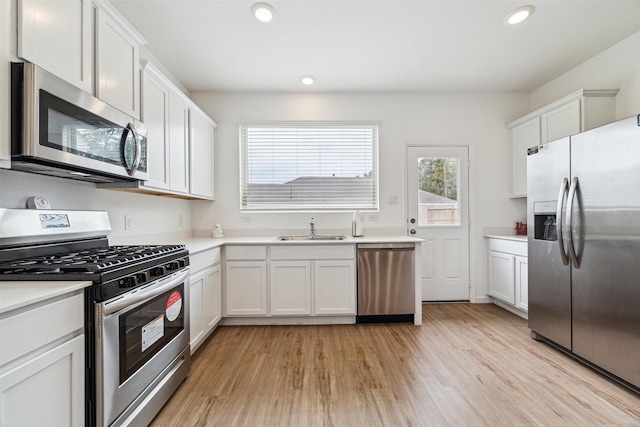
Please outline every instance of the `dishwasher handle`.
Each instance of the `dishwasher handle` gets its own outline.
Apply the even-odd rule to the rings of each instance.
[[[415,250],[415,243],[364,243],[362,244],[358,244],[357,247],[358,250]]]

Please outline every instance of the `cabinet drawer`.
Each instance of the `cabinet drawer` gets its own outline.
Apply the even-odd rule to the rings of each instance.
[[[12,345],[0,345],[0,365],[7,363],[53,341],[84,327],[84,297],[81,293],[73,296],[44,305],[0,320],[0,342],[5,343],[12,343]]]
[[[190,261],[190,269],[192,274],[204,269],[212,265],[218,264],[220,261],[220,248],[215,248],[203,251],[190,256],[189,263]]]
[[[283,259],[294,260],[310,260],[333,259],[355,259],[355,246],[348,244],[346,245],[285,245],[271,246],[271,260]]]
[[[528,252],[527,247],[528,244],[527,241],[518,241],[499,239],[495,239],[491,238],[489,241],[489,249],[492,251],[497,251],[521,256],[526,257]]]
[[[266,246],[262,245],[240,245],[236,246],[226,246],[225,251],[227,260],[265,260],[267,251]]]

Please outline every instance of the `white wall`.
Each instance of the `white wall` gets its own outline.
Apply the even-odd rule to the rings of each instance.
[[[542,86],[531,93],[531,111],[535,110],[580,89],[619,89],[615,103],[615,119],[619,120],[640,113],[640,31],[624,40],[559,77]]]
[[[27,198],[36,195],[44,196],[50,201],[54,209],[104,210],[108,212],[112,228],[109,238],[112,244],[135,242],[143,244],[147,241],[142,236],[158,234],[180,236],[191,236],[191,205],[189,201],[177,199],[109,190],[97,189],[95,184],[8,170],[0,170],[0,208],[25,208]],[[124,215],[133,216],[133,230],[124,230]],[[182,215],[183,225],[179,225],[179,215]]]
[[[476,295],[484,297],[486,293],[485,241],[482,237],[482,228],[489,226],[508,226],[526,217],[525,201],[509,199],[509,138],[505,124],[525,114],[529,106],[529,94],[246,94],[192,93],[193,100],[219,124],[216,134],[216,162],[215,167],[216,203],[196,203],[193,208],[194,229],[210,230],[216,222],[220,222],[228,235],[277,233],[307,231],[309,218],[314,216],[317,230],[350,233],[351,213],[293,213],[281,214],[259,213],[241,213],[239,207],[239,158],[238,123],[249,120],[363,120],[380,122],[380,211],[376,216],[377,222],[365,222],[365,234],[406,233],[405,160],[405,143],[410,142],[447,145],[469,145],[474,155],[471,161],[474,180],[470,184],[476,202],[472,206],[472,257]],[[398,205],[388,205],[389,196],[397,196]],[[249,217],[250,223],[241,223],[241,217]]]

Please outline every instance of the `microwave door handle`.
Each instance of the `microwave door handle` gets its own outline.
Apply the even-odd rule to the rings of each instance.
[[[567,194],[568,180],[567,178],[563,178],[560,188],[558,198],[557,204],[556,217],[560,221],[556,220],[556,224],[557,240],[561,258],[563,265],[567,266],[569,263],[564,243],[563,229],[562,222],[562,209],[565,196]]]
[[[578,178],[574,177],[572,181],[568,196],[567,204],[566,217],[566,223],[568,234],[569,252],[573,266],[575,269],[579,268],[579,261],[575,249],[572,226],[573,222],[573,202],[575,197],[578,190],[579,183],[578,182]]]
[[[137,170],[141,159],[141,141],[138,133],[135,127],[132,123],[128,123],[125,129],[125,136],[122,140],[123,146],[126,142],[126,133],[131,132],[135,145],[135,155],[133,163],[131,166],[125,165],[126,170],[130,176],[133,176]]]

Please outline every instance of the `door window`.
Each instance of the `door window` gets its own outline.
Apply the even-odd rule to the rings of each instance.
[[[418,203],[418,226],[460,226],[459,205],[459,157],[418,157],[418,183],[417,187],[418,191],[417,197]]]

